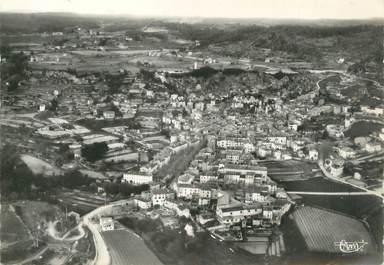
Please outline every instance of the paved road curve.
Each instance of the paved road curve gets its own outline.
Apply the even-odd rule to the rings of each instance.
[[[95,246],[95,257],[93,263],[92,261],[92,265],[108,265],[111,263],[110,258],[110,256],[108,252],[107,247],[98,229],[97,224],[92,223],[91,219],[94,215],[99,214],[102,210],[99,209],[107,206],[103,206],[96,209],[92,212],[83,217],[83,222],[85,226],[87,226],[93,235]]]
[[[97,217],[101,215],[106,212],[109,213],[114,206],[119,206],[126,205],[133,202],[126,200],[119,201],[113,202],[107,205],[102,206],[83,216],[83,217],[81,222],[86,226],[87,226],[93,235],[95,245],[95,249],[96,253],[92,265],[109,265],[112,263],[110,254],[107,246],[99,230],[99,225],[92,222],[91,220],[93,217]],[[124,244],[124,241],[119,243]],[[120,263],[123,264],[130,264],[128,263]],[[144,265],[143,263],[139,265]]]
[[[80,225],[85,224],[83,225],[87,226],[93,235],[95,246],[95,253],[96,251],[95,257],[91,265],[111,265],[111,258],[106,245],[103,239],[99,230],[98,224],[93,223],[91,220],[94,217],[101,215],[105,212],[109,211],[113,206],[121,205],[125,205],[129,202],[125,200],[113,202],[107,205],[102,206],[83,216]]]

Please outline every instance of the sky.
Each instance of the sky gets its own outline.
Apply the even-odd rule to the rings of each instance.
[[[376,17],[384,18],[384,0],[0,0],[0,12],[70,12],[86,14],[100,14],[123,15],[148,16],[191,17],[215,17],[238,18],[277,18],[314,19],[360,19]]]

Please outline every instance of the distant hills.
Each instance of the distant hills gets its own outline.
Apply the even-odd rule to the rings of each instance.
[[[141,16],[143,17],[122,14],[118,15],[114,15],[102,14],[98,15],[90,14],[82,14],[63,12],[20,13],[11,12],[0,12],[0,18],[1,32],[6,32],[16,30],[21,30],[28,29],[33,31],[38,30],[46,23],[59,22],[58,26],[64,22],[69,26],[78,23],[87,23],[110,22],[117,20],[154,21],[160,21],[172,23],[199,24],[221,25],[225,24],[252,25],[264,26],[289,25],[314,26],[323,26],[330,27],[334,26],[341,27],[345,27],[359,25],[384,25],[384,18],[377,18],[349,20],[327,19],[315,20],[283,19],[259,18],[216,18],[194,17],[159,17]]]

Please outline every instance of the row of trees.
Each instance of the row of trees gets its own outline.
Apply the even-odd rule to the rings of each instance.
[[[120,194],[121,195],[127,197],[131,195],[132,194],[140,194],[141,192],[149,190],[149,186],[148,184],[138,185],[134,185],[127,183],[117,183],[105,182],[103,186],[104,189],[107,194],[112,196]]]
[[[1,70],[1,74],[2,80],[9,82],[7,87],[8,91],[13,91],[18,88],[19,82],[25,79],[27,74],[28,67],[28,56],[22,52],[14,53],[10,47],[6,45],[1,45],[0,50],[1,58],[6,60],[6,63],[2,65]]]

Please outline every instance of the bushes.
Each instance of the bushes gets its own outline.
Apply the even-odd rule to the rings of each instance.
[[[106,82],[109,88],[109,92],[112,94],[118,93],[120,92],[120,88],[123,83],[124,75],[114,75],[108,74],[105,79],[106,79]]]
[[[226,68],[228,69],[224,69],[223,72],[224,75],[237,75],[245,73],[246,71],[242,69],[238,68]]]
[[[217,70],[212,68],[207,66],[208,67],[203,67],[199,69],[192,71],[191,75],[194,77],[201,77],[206,78],[210,77],[214,75],[219,71]]]
[[[124,226],[129,228],[133,230],[137,233],[140,234],[144,232],[153,232],[157,230],[161,225],[161,222],[158,220],[146,219],[142,219],[127,217],[129,218],[124,218],[119,220]]]
[[[78,171],[74,170],[76,171],[71,171],[67,172],[62,176],[60,176],[56,178],[57,182],[56,185],[58,186],[62,186],[67,188],[71,188],[71,189],[86,185],[90,185],[93,181],[93,180],[87,177],[83,176],[83,174]]]

